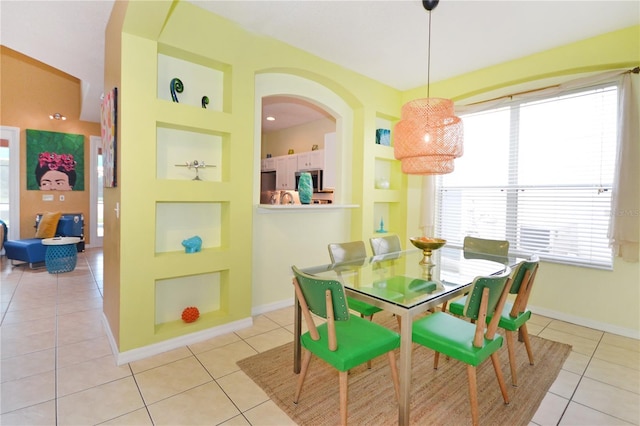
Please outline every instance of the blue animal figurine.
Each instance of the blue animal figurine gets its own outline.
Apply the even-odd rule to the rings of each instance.
[[[202,239],[198,236],[193,236],[193,237],[186,239],[182,241],[182,244],[185,248],[185,252],[188,253],[194,253],[199,252],[201,251],[202,243]]]

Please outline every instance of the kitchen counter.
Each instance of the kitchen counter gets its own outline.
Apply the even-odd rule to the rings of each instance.
[[[281,205],[275,204],[274,205],[268,204],[259,204],[261,205],[256,205],[258,214],[259,213],[294,212],[326,211],[333,210],[341,210],[361,207],[359,205],[351,204],[285,204]]]

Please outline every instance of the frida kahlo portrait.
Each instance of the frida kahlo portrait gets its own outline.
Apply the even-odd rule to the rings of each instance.
[[[84,191],[84,135],[78,135],[27,129],[27,190],[59,191]]]

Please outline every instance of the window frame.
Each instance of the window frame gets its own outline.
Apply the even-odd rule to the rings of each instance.
[[[523,224],[519,217],[518,204],[521,200],[520,191],[543,189],[545,185],[519,185],[517,181],[518,171],[518,156],[520,152],[520,135],[513,137],[514,133],[518,133],[520,125],[519,120],[522,106],[540,101],[560,99],[582,93],[613,90],[616,101],[613,106],[617,124],[620,113],[617,102],[620,96],[620,84],[616,81],[608,81],[549,95],[545,97],[538,96],[534,99],[513,99],[509,102],[504,102],[461,115],[462,120],[466,116],[495,111],[509,109],[509,135],[508,176],[506,185],[467,186],[463,185],[443,187],[444,176],[439,176],[436,180],[435,191],[436,221],[435,226],[436,234],[445,237],[449,235],[441,230],[446,225],[443,203],[447,191],[456,190],[462,194],[480,190],[499,190],[505,192],[504,211],[504,235],[474,235],[486,238],[507,239],[511,244],[511,252],[517,255],[524,256],[536,253],[542,260],[550,262],[590,268],[612,270],[614,254],[605,231],[603,236],[604,240],[588,246],[591,251],[599,251],[600,256],[578,257],[563,256],[557,253],[549,253],[526,250],[522,248],[524,242],[537,241],[534,234],[533,240],[522,239]],[[596,188],[593,184],[583,185],[587,191],[597,191],[607,197],[602,204],[606,204],[607,218],[611,218],[612,206],[612,198],[615,170],[615,166],[609,182],[601,182]],[[609,154],[613,156],[612,161],[616,165],[616,156],[618,139],[616,134],[619,130],[616,125],[610,141],[611,145]],[[449,242],[453,246],[462,246],[465,230],[461,227],[456,238]],[[560,185],[546,185],[555,192],[571,187],[575,188],[582,185]],[[599,211],[597,206],[584,211]],[[603,250],[603,242],[607,248]]]

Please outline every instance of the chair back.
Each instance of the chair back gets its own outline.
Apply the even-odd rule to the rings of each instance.
[[[473,282],[465,304],[464,313],[465,316],[476,321],[476,330],[473,345],[476,347],[482,347],[483,336],[489,339],[493,339],[497,330],[500,318],[500,315],[495,315],[496,312],[501,312],[508,296],[511,282],[512,272],[511,268],[506,267],[504,272],[498,275],[476,277]],[[491,320],[485,331],[486,317],[492,316]]]
[[[373,255],[380,255],[402,251],[400,239],[397,235],[387,235],[389,236],[376,237],[370,238],[370,243]]]
[[[512,273],[512,269],[508,268],[499,275],[489,276],[480,276],[475,278],[472,284],[468,295],[463,313],[464,316],[470,319],[477,320],[478,318],[482,296],[485,288],[489,288],[489,296],[487,306],[487,314],[490,315],[495,311],[507,281]]]
[[[510,313],[510,317],[514,318],[525,311],[527,307],[528,301],[538,268],[539,264],[539,260],[538,256],[534,255],[528,261],[524,261],[520,263],[517,273],[514,276],[510,291],[511,294],[515,294],[517,295]]]
[[[316,277],[302,272],[295,266],[291,266],[302,296],[298,298],[300,302],[304,301],[310,311],[316,315],[325,319],[332,315],[336,321],[349,320],[349,311],[345,291],[343,286],[339,281],[323,278]],[[333,307],[333,312],[328,312],[327,307],[327,291],[331,296],[331,304]]]
[[[367,258],[367,254],[365,244],[363,241],[351,241],[353,242],[337,243],[332,243],[328,245],[328,249],[332,264],[333,263],[339,263],[352,261]]]
[[[505,263],[507,259],[509,250],[509,242],[505,240],[493,240],[467,236],[464,238],[463,247],[464,257],[471,259],[483,259],[497,261],[503,263]]]

